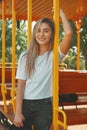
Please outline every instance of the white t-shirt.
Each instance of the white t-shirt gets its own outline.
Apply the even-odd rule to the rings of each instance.
[[[35,68],[34,72],[31,77],[32,78],[28,78],[28,77],[25,70],[26,66],[25,68],[26,64],[26,56],[22,56],[27,52],[23,52],[25,53],[22,53],[20,57],[18,62],[18,66],[17,70],[16,79],[19,79],[26,80],[26,84],[24,94],[24,99],[29,99],[33,100],[38,99],[44,99],[42,98],[52,97],[52,54],[53,52],[50,53],[48,58],[48,52],[44,53],[44,54],[37,57],[35,63]],[[62,59],[64,56],[65,55],[61,53],[59,49],[59,54],[60,58],[58,59]]]

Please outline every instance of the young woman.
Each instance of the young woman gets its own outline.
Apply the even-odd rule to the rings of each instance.
[[[34,126],[34,130],[49,130],[52,120],[52,79],[51,81],[52,75],[52,60],[54,41],[54,37],[55,33],[54,22],[47,18],[43,18],[38,21],[34,27],[33,32],[32,38],[30,44],[28,51],[22,53],[19,59],[17,72],[16,79],[18,79],[18,84],[16,102],[16,112],[14,120],[14,123],[16,130],[22,129],[20,130],[32,130],[32,125]],[[60,8],[60,16],[62,21],[65,34],[63,39],[59,47],[59,58],[60,60],[64,57],[68,50],[70,46],[70,44],[72,37],[72,30],[70,25],[63,11]]]

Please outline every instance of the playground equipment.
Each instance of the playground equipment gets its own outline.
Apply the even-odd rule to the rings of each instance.
[[[60,3],[60,7],[63,8],[63,9],[67,16],[69,20],[72,19],[75,21],[76,21],[76,26],[78,34],[78,54],[79,54],[80,54],[80,32],[81,22],[79,22],[79,18],[80,20],[87,12],[86,3],[87,1],[85,0],[67,0],[65,3],[65,0],[60,0],[62,1],[56,0],[33,0],[1,0],[0,3],[0,17],[2,20],[2,61],[2,81],[0,85],[1,86],[1,90],[4,103],[4,112],[7,113],[8,111],[7,107],[6,100],[7,85],[5,81],[5,67],[6,69],[5,62],[5,47],[6,49],[5,43],[6,43],[5,39],[6,31],[5,27],[6,23],[6,18],[12,19],[12,48],[13,52],[12,59],[12,82],[12,86],[10,92],[11,98],[10,103],[11,103],[13,107],[13,111],[15,114],[15,106],[16,86],[15,78],[16,66],[16,60],[15,56],[16,52],[16,20],[27,20],[28,22],[28,43],[29,43],[31,36],[31,23],[33,20],[37,20],[43,17],[47,17],[51,19],[54,19],[56,26],[59,27],[59,13],[58,15],[59,9],[59,5]],[[58,97],[59,93],[59,73],[55,73],[58,72],[58,57],[55,56],[58,55],[58,52],[56,48],[58,48],[58,36],[59,32],[57,28],[56,29],[56,33],[54,43],[55,41],[54,52],[54,58],[53,65],[54,63],[53,70],[53,87],[55,87],[55,89],[53,89],[53,126],[54,130],[59,130],[58,125],[62,126],[65,129],[67,129],[66,119],[66,115],[65,112],[59,109]],[[59,120],[59,113],[62,113],[64,120],[63,122]],[[77,67],[78,71],[80,69],[80,65],[79,56],[80,55],[78,55],[78,60]],[[72,11],[73,8],[73,13]],[[68,12],[67,10],[68,8]]]
[[[13,52],[12,57],[12,82],[11,95],[10,93],[11,97],[10,103],[11,103],[13,107],[13,111],[15,115],[15,108],[16,108],[15,104],[15,100],[14,100],[16,93],[15,75],[16,65],[15,66],[16,60],[15,56],[16,52],[16,23],[16,19],[21,19],[16,15],[18,15],[16,11],[17,11],[19,4],[22,8],[21,3],[21,2],[24,3],[24,10],[27,8],[27,12],[25,13],[24,17],[26,17],[26,20],[28,20],[28,43],[29,43],[31,35],[31,31],[32,13],[32,4],[36,4],[37,5],[41,2],[42,4],[42,1],[22,0],[24,1],[8,0],[10,1],[4,0],[2,0],[0,4],[2,11],[2,29],[2,51],[3,49],[2,56],[2,79],[1,90],[4,103],[4,112],[7,113],[8,109],[7,111],[6,96],[6,91],[5,76],[5,44],[5,35],[6,29],[5,31],[6,18],[12,18],[12,48]],[[58,125],[62,126],[65,130],[67,126],[66,123],[66,117],[65,113],[61,110],[59,110],[58,103],[58,73],[55,72],[58,72],[58,58],[57,59],[56,55],[58,56],[58,49],[57,51],[58,45],[58,36],[59,32],[57,28],[56,30],[56,33],[54,42],[55,42],[54,50],[55,54],[54,52],[53,69],[53,87],[55,87],[55,89],[53,89],[53,121],[53,128],[54,130],[58,130]],[[53,18],[57,27],[59,28],[59,1],[57,0],[53,0],[53,2],[49,2],[52,8],[53,6],[54,10],[54,14]],[[58,116],[59,111],[63,116],[64,117],[64,121],[59,121]],[[9,9],[10,7],[10,12],[7,16],[7,13]],[[20,16],[24,16],[22,15],[24,14],[20,15]],[[25,19],[22,17],[20,17],[23,19]],[[25,7],[26,4],[27,7]],[[34,8],[37,9],[37,7]],[[55,90],[57,91],[54,91]]]

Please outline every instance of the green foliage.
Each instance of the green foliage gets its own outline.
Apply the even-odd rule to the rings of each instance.
[[[84,53],[84,48],[86,48],[87,50],[87,15],[86,15],[83,20],[82,22],[81,33],[81,49]]]
[[[78,47],[74,46],[73,47],[69,49],[69,51],[62,61],[63,63],[67,64],[68,68],[68,69],[72,69],[76,70],[77,68],[77,48]],[[80,70],[85,70],[85,59],[83,55],[82,54],[81,52],[80,55]]]
[[[23,51],[27,49],[27,33],[25,32],[27,32],[25,28],[26,28],[26,24],[25,21],[21,21],[20,24],[20,28],[16,28],[16,57],[18,61],[19,56],[21,53]],[[5,53],[6,57],[5,61],[8,62],[12,62],[12,21],[11,20],[7,20],[6,23],[6,43],[5,47],[6,45],[5,50],[6,48],[5,52],[7,53]],[[2,59],[2,22],[0,19],[0,62]]]
[[[6,23],[6,54],[5,52],[6,58],[6,62],[11,62],[12,60],[12,21],[11,20],[7,20]]]
[[[17,33],[16,46],[17,50],[16,48],[17,59],[18,61],[19,56],[21,53],[22,52],[26,50],[27,48],[27,36],[26,23],[25,21],[21,21],[20,26],[20,28],[17,28]]]

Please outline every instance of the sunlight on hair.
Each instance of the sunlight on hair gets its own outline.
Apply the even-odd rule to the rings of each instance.
[[[32,32],[34,27],[34,26],[36,23],[36,21],[33,21],[32,24]]]

